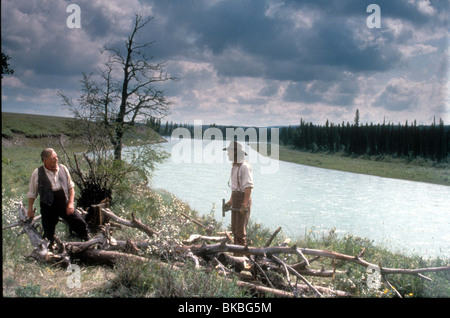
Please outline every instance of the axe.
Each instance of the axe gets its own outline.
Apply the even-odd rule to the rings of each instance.
[[[230,211],[230,210],[233,211],[238,211],[238,212],[242,209],[238,208],[234,208],[230,206],[225,204],[225,199],[222,199],[222,216],[225,217],[225,212]],[[245,207],[244,212],[248,212],[248,208],[246,208]]]

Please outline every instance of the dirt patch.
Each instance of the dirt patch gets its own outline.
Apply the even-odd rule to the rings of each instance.
[[[19,133],[15,133],[15,134],[7,136],[8,137],[2,136],[2,147],[26,146],[33,142],[33,141],[40,140],[45,142],[48,141],[59,142],[56,140],[60,139],[64,144],[68,142],[69,138],[68,136],[64,134],[60,134],[56,136],[52,135],[43,136],[39,137],[32,137]]]
[[[2,138],[2,147],[7,147],[20,146],[24,145],[26,137],[24,135],[16,134],[12,137],[7,137],[9,138],[3,137]]]

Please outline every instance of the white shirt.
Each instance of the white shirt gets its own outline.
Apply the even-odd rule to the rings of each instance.
[[[244,192],[246,188],[253,188],[253,176],[252,167],[246,160],[241,164],[233,164],[231,172],[231,191],[237,191]],[[239,176],[239,182],[237,181]]]
[[[58,165],[56,172],[49,170],[44,167],[44,170],[52,186],[52,190],[54,191],[62,189],[62,186],[58,177],[59,166],[61,166],[65,171],[67,175],[68,181],[68,190],[75,186],[72,180],[69,172],[67,168],[63,165]],[[32,173],[29,185],[28,198],[37,198],[38,194],[38,167]]]

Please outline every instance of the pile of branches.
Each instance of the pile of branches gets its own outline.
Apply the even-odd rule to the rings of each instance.
[[[231,244],[232,240],[230,234],[226,232],[216,236],[191,235],[189,239],[173,249],[174,257],[177,261],[170,264],[173,269],[190,263],[199,269],[218,270],[227,279],[238,277],[237,285],[260,294],[268,294],[278,297],[304,297],[309,294],[315,297],[351,297],[350,293],[320,286],[315,286],[305,277],[328,277],[334,279],[336,274],[340,273],[333,264],[338,261],[350,262],[366,268],[376,275],[396,292],[398,297],[403,297],[387,279],[387,275],[394,274],[416,275],[424,279],[431,280],[423,274],[429,272],[450,271],[450,266],[428,268],[408,269],[385,268],[363,260],[364,250],[358,255],[354,256],[323,250],[304,248],[296,246],[270,246],[273,240],[281,228],[278,228],[263,247],[242,246]],[[84,242],[56,240],[56,248],[50,249],[39,228],[39,216],[29,220],[26,211],[22,204],[18,202],[18,221],[3,228],[10,229],[18,226],[22,227],[21,233],[26,233],[33,247],[33,251],[30,256],[39,262],[64,266],[68,266],[77,259],[89,263],[113,265],[122,259],[136,260],[144,262],[155,261],[141,253],[149,248],[152,240],[131,241],[133,240],[122,241],[114,239],[112,235],[112,228],[119,226],[126,226],[136,228],[143,232],[150,238],[160,235],[158,231],[141,222],[133,214],[131,221],[121,218],[105,207],[101,208],[102,216],[109,222],[102,226],[102,231],[88,241]],[[310,264],[321,258],[331,258],[332,269],[310,269]],[[302,261],[295,264],[288,264],[281,255],[298,255]],[[202,227],[209,229],[197,221],[184,214],[182,215]],[[77,209],[80,213],[85,214],[85,210]],[[159,260],[164,265],[169,265]]]

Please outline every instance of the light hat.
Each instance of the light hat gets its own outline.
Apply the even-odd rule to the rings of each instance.
[[[240,152],[245,154],[246,155],[248,154],[243,150],[243,146],[239,143],[235,141],[232,141],[228,146],[228,147],[222,149],[225,150],[230,151],[234,151],[234,153],[236,153]]]

